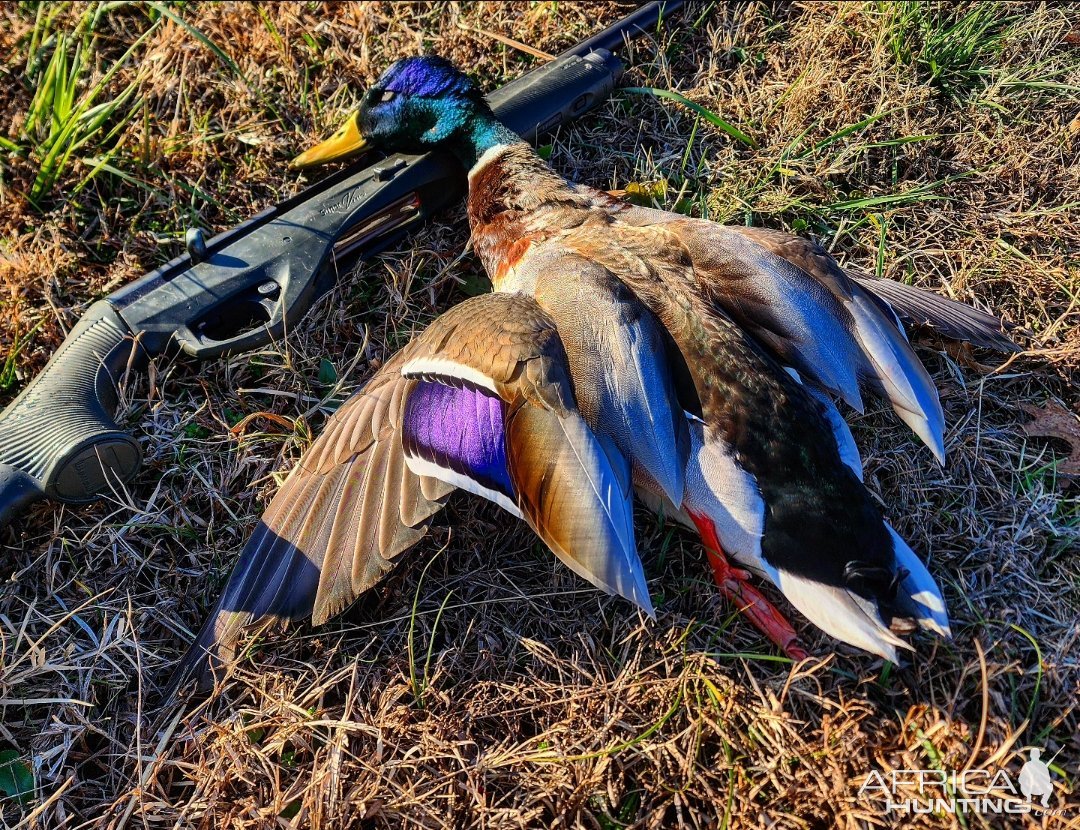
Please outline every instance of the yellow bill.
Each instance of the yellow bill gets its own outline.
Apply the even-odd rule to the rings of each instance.
[[[291,168],[306,168],[350,157],[361,153],[368,149],[368,143],[361,133],[358,122],[358,113],[354,113],[346,121],[331,137],[302,153],[290,162]]]

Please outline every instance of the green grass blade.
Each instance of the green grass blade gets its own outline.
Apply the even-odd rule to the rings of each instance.
[[[949,198],[934,192],[947,184],[974,174],[975,170],[951,176],[923,185],[917,186],[901,193],[893,193],[877,196],[863,197],[832,203],[825,208],[837,212],[860,210],[871,208],[896,207],[920,201],[939,200]]]
[[[870,116],[858,122],[849,125],[841,129],[814,145],[803,153],[800,158],[812,152],[818,151],[852,134],[862,130],[879,120],[897,111],[893,109],[881,112]]]
[[[58,40],[54,54],[56,62],[56,70],[53,83],[47,91],[49,108],[53,127],[58,128],[62,125],[69,111],[67,104],[69,97],[67,89],[72,83],[68,65],[68,39],[62,35]]]
[[[622,91],[627,93],[652,96],[673,101],[686,107],[731,137],[754,150],[758,146],[754,139],[718,115],[674,91],[648,87],[625,87]]]
[[[232,57],[195,26],[187,21],[163,3],[152,1],[145,4],[180,26],[212,52],[227,67],[250,88],[251,85],[247,78]]]
[[[40,321],[25,334],[16,338],[9,352],[0,368],[0,391],[6,391],[12,388],[16,382],[15,367],[18,356],[30,343],[37,332],[45,322]]]
[[[22,135],[28,137],[32,134],[40,116],[46,112],[51,103],[51,96],[54,89],[57,67],[55,51],[54,56],[50,61],[43,76],[37,86],[34,96],[28,109],[27,116],[22,128]]]
[[[31,32],[31,36],[27,51],[26,74],[28,78],[34,74],[34,70],[38,53],[44,39],[45,28],[44,23],[44,14],[46,7],[46,3],[38,3],[35,12],[35,21]]]
[[[685,693],[685,688],[679,688],[671,708],[655,722],[639,734],[628,740],[595,752],[563,756],[553,753],[542,752],[527,756],[523,760],[534,763],[564,763],[582,761],[614,756],[643,742],[659,731],[675,714],[682,704]]]
[[[95,103],[107,86],[157,28],[160,22],[156,21],[136,39],[91,88],[76,100],[77,87],[92,68],[83,58],[82,42],[77,44],[70,65],[67,56],[69,39],[60,35],[51,63],[51,82],[43,89],[51,110],[49,135],[38,144],[38,156],[44,154],[28,196],[36,206],[62,176],[75,152],[92,140],[96,139],[106,124],[133,96],[146,73],[142,67],[132,82],[111,101]],[[89,17],[85,16],[80,26],[88,25]],[[43,96],[42,109],[46,105]]]
[[[169,196],[165,191],[153,185],[148,182],[110,164],[111,158],[115,155],[115,151],[111,151],[103,156],[95,158],[85,158],[81,159],[82,164],[90,167],[90,172],[73,192],[79,192],[88,184],[91,179],[101,172],[105,172],[125,182],[154,195],[158,199],[166,200]]]
[[[409,618],[409,623],[407,641],[407,652],[409,664],[410,686],[417,704],[422,710],[425,705],[424,696],[428,678],[428,667],[430,660],[431,652],[430,647],[427,653],[422,681],[417,675],[415,644],[416,623],[419,611],[420,593],[426,576],[431,566],[446,548],[444,547],[433,556],[424,567],[418,581]],[[436,627],[445,609],[448,596],[441,605],[435,623]]]

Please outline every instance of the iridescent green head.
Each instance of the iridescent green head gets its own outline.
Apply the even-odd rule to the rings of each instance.
[[[404,58],[392,64],[364,95],[359,108],[333,136],[294,159],[293,166],[305,167],[351,156],[370,148],[393,152],[418,153],[440,147],[451,149],[468,162],[505,137],[506,131],[496,120],[476,83],[448,61],[437,56]]]

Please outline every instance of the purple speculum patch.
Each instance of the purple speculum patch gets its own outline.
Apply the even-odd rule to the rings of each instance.
[[[487,489],[499,492],[514,500],[514,492],[507,466],[504,425],[504,402],[486,390],[470,386],[454,387],[435,382],[422,380],[413,387],[406,402],[402,432],[403,446],[407,455],[415,456],[468,477]]]

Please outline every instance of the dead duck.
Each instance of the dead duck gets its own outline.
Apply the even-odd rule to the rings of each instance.
[[[903,641],[890,630],[891,621],[906,617],[945,636],[950,632],[942,595],[925,567],[886,523],[864,488],[844,423],[818,388],[860,405],[860,385],[883,393],[940,459],[944,452],[943,420],[936,390],[912,351],[891,305],[845,275],[825,253],[807,243],[626,205],[607,194],[565,181],[494,117],[475,83],[437,56],[401,60],[386,70],[339,133],[295,160],[300,167],[373,147],[390,151],[451,150],[469,170],[469,213],[473,243],[497,291],[532,296],[554,320],[567,351],[582,414],[598,436],[607,437],[631,459],[638,491],[692,521],[714,547],[722,547],[743,566],[769,577],[805,616],[838,638],[892,660]],[[994,326],[988,319],[947,301],[936,304],[926,298],[992,340]],[[772,609],[756,621],[779,644],[791,648],[790,630],[774,627]],[[731,568],[717,571],[718,580],[737,596],[744,576]],[[650,417],[627,419],[630,408]]]
[[[948,618],[939,589],[921,561],[885,522],[860,485],[860,460],[843,419],[823,389],[860,405],[860,385],[884,394],[940,459],[943,452],[943,425],[936,393],[906,342],[900,318],[991,348],[1013,349],[996,318],[920,290],[884,281],[849,279],[826,252],[807,241],[774,232],[723,226],[632,206],[560,178],[492,116],[474,83],[438,57],[398,61],[364,97],[361,107],[334,137],[295,160],[299,166],[344,157],[372,145],[389,150],[452,149],[470,169],[470,213],[474,242],[497,292],[534,299],[558,330],[582,415],[608,456],[629,459],[638,495],[702,532],[720,586],[790,655],[803,656],[790,625],[721,554],[724,547],[743,565],[773,581],[808,618],[841,639],[892,660],[903,642],[887,625],[905,617],[948,637]],[[234,639],[243,621],[315,614],[317,621],[342,606],[380,574],[336,582],[347,587],[321,603],[325,552],[310,550],[305,599],[291,604],[264,583],[262,570],[294,542],[276,540],[290,497],[287,484],[261,523],[193,653],[217,654]],[[333,503],[308,503],[310,522],[326,522]],[[618,591],[645,608],[637,576],[634,591]],[[446,490],[463,482],[420,476]],[[440,488],[427,502],[433,511],[445,496]],[[349,474],[369,476],[362,465]]]

